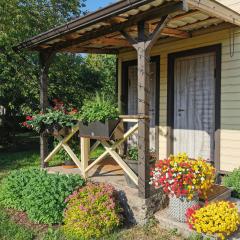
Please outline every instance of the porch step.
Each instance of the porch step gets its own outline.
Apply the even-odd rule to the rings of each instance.
[[[168,214],[168,210],[167,208],[165,209],[160,211],[156,213],[155,212],[155,217],[159,222],[159,226],[164,229],[169,230],[177,230],[177,233],[181,234],[184,238],[187,238],[196,234],[198,234],[193,230],[189,229],[188,225],[186,223],[182,223],[178,222]],[[239,240],[240,238],[240,230],[238,230],[238,231],[228,238],[226,239],[231,240]],[[214,237],[206,236],[204,239],[216,240],[216,238]]]
[[[168,208],[164,208],[166,209],[156,212],[154,216],[158,220],[161,227],[169,230],[170,229],[174,230],[177,229],[180,234],[184,237],[187,238],[192,235],[197,233],[196,232],[190,229],[186,223],[181,223],[177,221],[169,215]],[[207,195],[208,195],[208,202],[224,200],[227,200],[232,201],[237,203],[240,213],[240,200],[238,200],[231,198],[231,189],[225,187],[221,185],[214,185],[212,191],[209,191]],[[232,237],[228,239],[240,239],[240,237],[239,233],[237,233]],[[203,200],[202,202],[201,200],[202,204],[204,204]]]

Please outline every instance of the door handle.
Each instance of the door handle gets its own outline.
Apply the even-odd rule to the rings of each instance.
[[[184,112],[186,110],[182,109],[178,109],[178,112]]]

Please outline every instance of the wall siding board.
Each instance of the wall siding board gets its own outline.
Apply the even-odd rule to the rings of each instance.
[[[218,2],[224,5],[225,5],[230,8],[237,12],[240,12],[240,0],[217,0]]]
[[[240,147],[239,149],[240,141],[240,74],[239,70],[240,66],[240,28],[234,28],[235,34],[235,51],[232,57],[230,55],[230,48],[229,29],[216,32],[212,32],[202,35],[187,39],[171,41],[162,43],[157,43],[154,47],[151,54],[153,55],[160,55],[160,100],[159,111],[160,115],[159,138],[159,155],[161,159],[167,157],[167,136],[168,132],[167,121],[167,62],[168,54],[176,52],[218,44],[222,44],[222,58],[221,103],[221,132],[220,169],[223,171],[231,171],[235,168],[240,167]],[[136,53],[132,51],[120,53],[121,60],[124,61],[136,59]],[[234,7],[237,3],[240,10],[240,1],[229,1],[219,0],[219,2],[233,2]]]

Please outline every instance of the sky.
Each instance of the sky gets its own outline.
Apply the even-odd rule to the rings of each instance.
[[[86,5],[86,9],[90,11],[94,11],[102,7],[104,7],[112,3],[116,2],[116,0],[87,0],[86,3],[87,7]]]

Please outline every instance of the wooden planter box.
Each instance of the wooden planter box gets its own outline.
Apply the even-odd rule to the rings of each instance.
[[[114,131],[119,123],[119,120],[108,120],[104,122],[102,122],[98,121],[90,123],[79,122],[79,127],[80,137],[84,137],[99,140],[103,139],[106,140],[110,140],[112,136]]]

